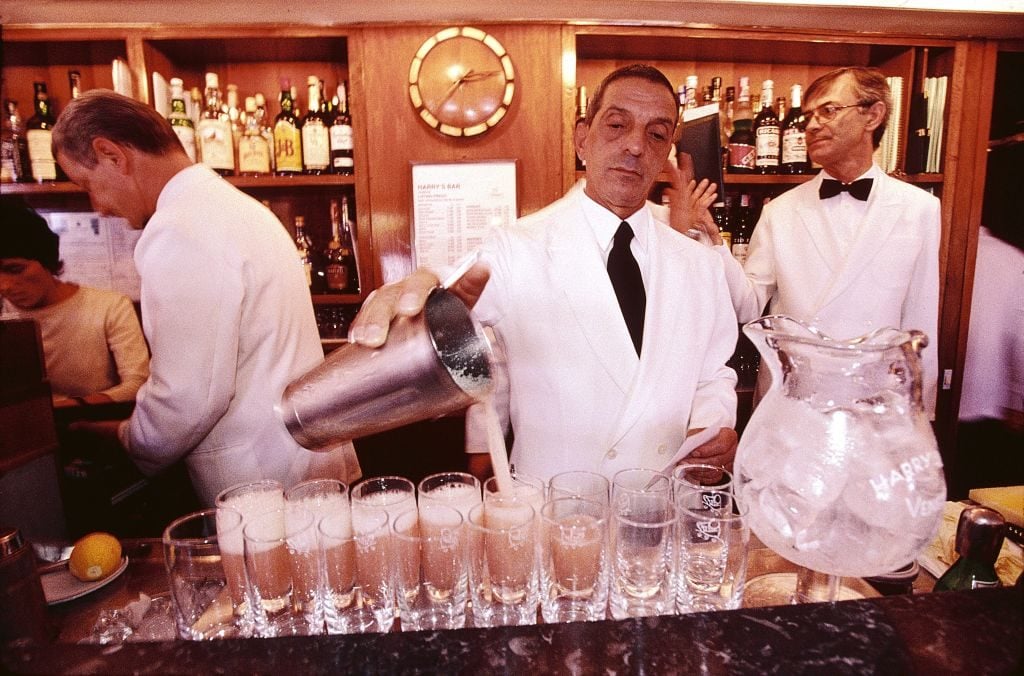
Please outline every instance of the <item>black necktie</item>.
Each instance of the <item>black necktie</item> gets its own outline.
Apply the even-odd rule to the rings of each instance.
[[[867,200],[872,187],[873,179],[869,178],[863,178],[855,181],[849,184],[844,184],[838,180],[828,179],[824,179],[819,189],[819,195],[820,199],[827,199],[835,196],[843,192],[847,192],[856,199],[863,201]]]
[[[630,250],[630,243],[634,235],[628,223],[623,220],[614,237],[614,243],[609,255],[607,269],[621,310],[638,356],[641,351],[645,313],[646,296],[639,267]]]

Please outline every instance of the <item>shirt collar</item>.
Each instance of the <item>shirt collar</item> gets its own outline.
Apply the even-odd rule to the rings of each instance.
[[[625,219],[622,219],[604,207],[598,204],[583,192],[581,196],[584,215],[593,232],[600,247],[606,253],[610,250],[614,236],[622,220],[626,220],[632,228],[636,242],[641,252],[645,252],[647,248],[649,221],[646,210],[642,207]]]
[[[863,173],[854,180],[859,180],[865,178],[877,179],[884,175],[880,168],[876,163],[872,163],[872,165]],[[821,175],[825,179],[839,180],[822,168]]]

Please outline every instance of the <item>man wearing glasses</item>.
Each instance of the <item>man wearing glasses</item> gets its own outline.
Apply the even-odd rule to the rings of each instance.
[[[847,339],[887,326],[925,331],[932,343],[923,353],[925,409],[933,415],[938,376],[937,322],[939,293],[940,204],[934,195],[888,175],[872,160],[891,113],[891,92],[882,73],[872,68],[848,67],[829,72],[813,82],[806,90],[806,138],[809,157],[823,168],[819,175],[776,198],[764,207],[751,239],[746,263],[741,266],[723,246],[716,246],[724,259],[732,300],[740,323],[758,318],[767,306],[769,314],[785,314],[814,325],[832,338]],[[768,373],[762,368],[758,391],[766,390]],[[721,242],[714,228],[702,224],[717,245]]]

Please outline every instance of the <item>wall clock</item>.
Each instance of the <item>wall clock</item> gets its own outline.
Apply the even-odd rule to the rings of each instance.
[[[444,134],[455,137],[479,135],[496,126],[506,115],[515,93],[514,69],[509,55],[499,41],[487,32],[473,27],[448,27],[426,39],[412,59],[409,71],[408,87],[411,103],[424,122]]]

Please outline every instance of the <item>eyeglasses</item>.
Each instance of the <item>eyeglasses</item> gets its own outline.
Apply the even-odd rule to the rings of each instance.
[[[861,108],[873,105],[875,101],[862,101],[857,103],[842,105],[836,105],[832,103],[826,103],[812,110],[807,113],[808,120],[813,119],[817,119],[820,123],[829,122],[835,119],[840,111],[850,108]]]

